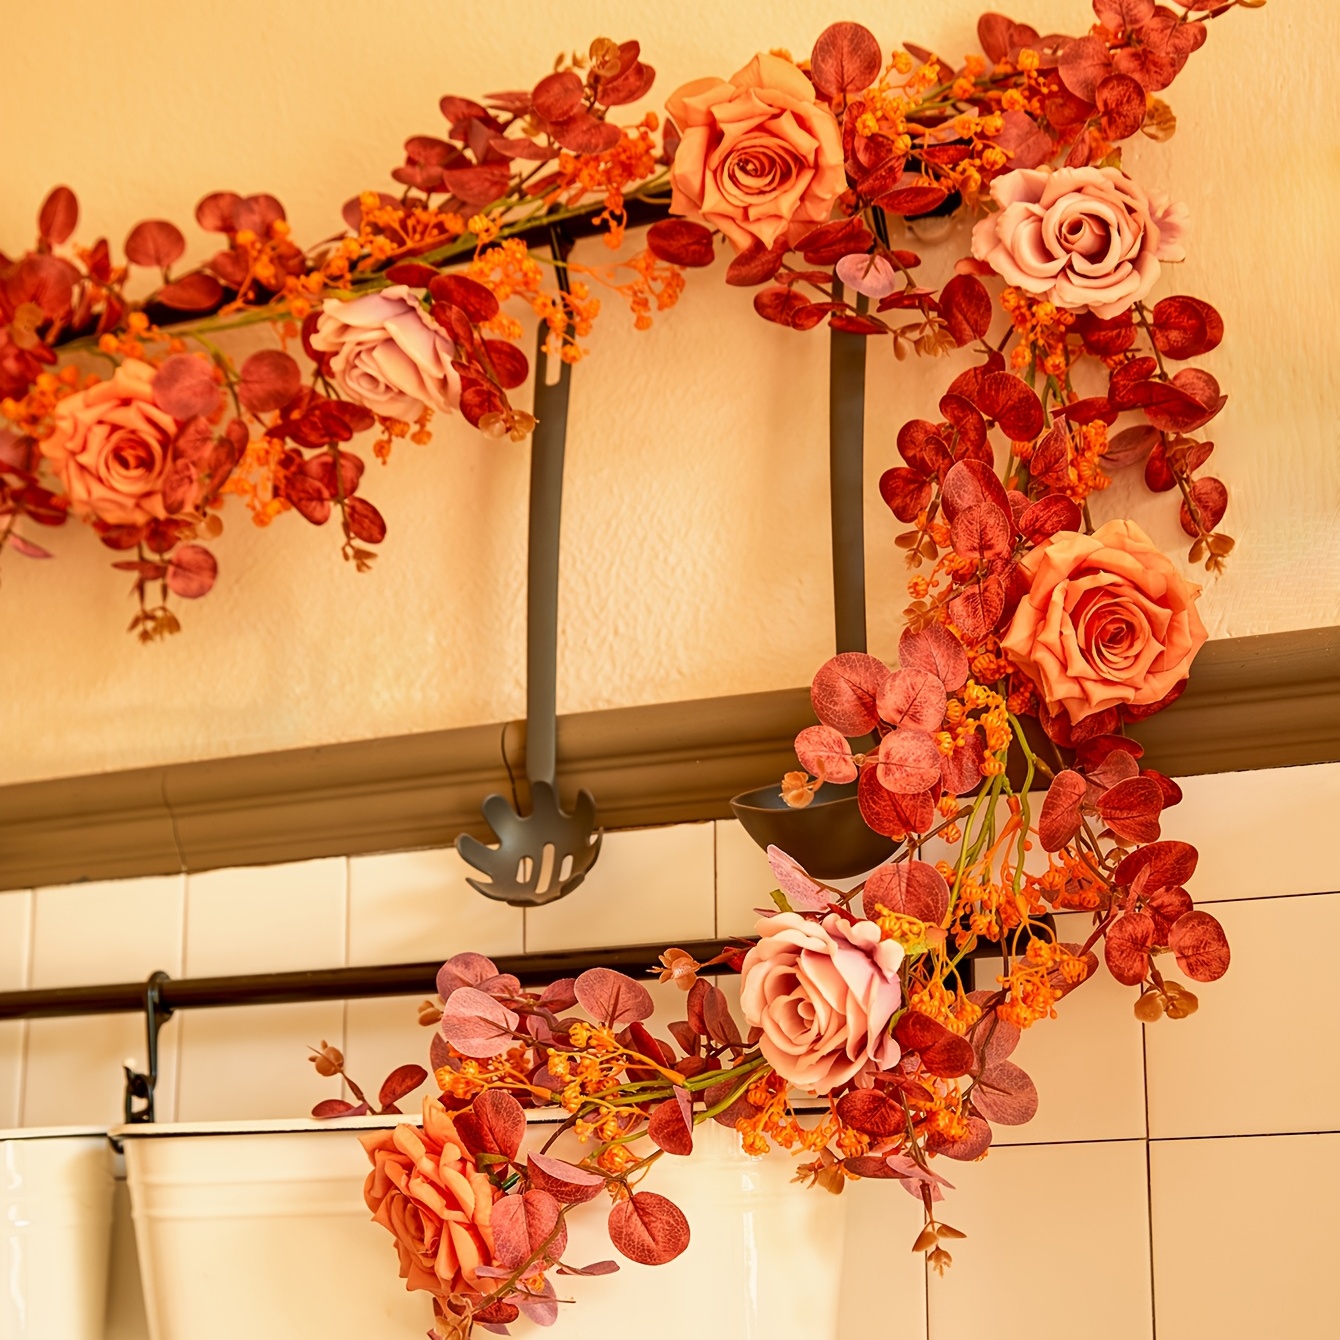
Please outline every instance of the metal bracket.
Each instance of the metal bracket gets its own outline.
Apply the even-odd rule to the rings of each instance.
[[[128,1065],[124,1067],[125,1075],[124,1119],[126,1124],[146,1124],[155,1122],[155,1091],[158,1078],[158,1045],[160,1029],[172,1016],[173,1010],[161,1000],[162,985],[171,980],[168,973],[160,971],[152,974],[145,983],[144,1004],[146,1020],[147,1054],[147,1073],[136,1072]],[[137,1101],[143,1105],[136,1107]]]

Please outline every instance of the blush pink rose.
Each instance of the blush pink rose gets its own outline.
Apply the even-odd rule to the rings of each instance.
[[[428,314],[413,289],[398,285],[349,301],[327,300],[309,341],[314,349],[332,354],[331,377],[343,397],[385,417],[414,422],[426,407],[446,413],[459,404],[461,381],[452,364],[456,351],[454,342]]]
[[[484,1292],[493,1282],[481,1284],[478,1269],[495,1263],[491,1213],[497,1192],[460,1139],[450,1115],[431,1097],[424,1100],[422,1130],[408,1124],[363,1133],[359,1138],[374,1165],[365,1182],[364,1196],[375,1221],[393,1234],[400,1259],[400,1274],[409,1290],[426,1290],[440,1297]]]
[[[666,108],[682,135],[671,170],[672,212],[700,220],[723,233],[739,252],[757,243],[767,248],[784,235],[792,241],[829,217],[833,201],[845,186],[841,133],[832,111],[817,102],[811,81],[790,61],[761,53],[728,81],[710,77],[686,83],[668,98]]]
[[[168,516],[162,493],[170,470],[171,449],[180,425],[154,402],[152,382],[157,370],[140,360],[128,359],[119,366],[110,379],[60,400],[54,413],[55,430],[40,443],[42,454],[50,461],[77,516],[114,525],[139,526]]]
[[[1158,279],[1161,261],[1183,261],[1186,209],[1150,196],[1142,186],[1116,168],[1018,169],[995,178],[990,191],[1000,209],[974,225],[971,252],[1012,285],[1067,310],[1088,310],[1103,320],[1118,315],[1149,293]]]
[[[1073,723],[1112,706],[1156,704],[1187,676],[1193,659],[1208,636],[1195,607],[1201,588],[1185,579],[1138,525],[1128,520],[1112,520],[1090,535],[1062,531],[1026,555],[1019,566],[1031,584],[1000,644],[1003,652],[1037,683],[1052,712],[1064,708]]]
[[[853,1079],[870,1064],[886,1070],[898,1062],[901,1048],[886,1030],[902,999],[898,972],[905,950],[895,941],[882,939],[880,929],[869,920],[852,923],[833,913],[817,923],[792,912],[761,919],[756,928],[762,938],[747,954],[742,965],[741,1011],[751,1026],[761,1030],[760,1049],[767,1060],[788,1083],[822,1095]]]

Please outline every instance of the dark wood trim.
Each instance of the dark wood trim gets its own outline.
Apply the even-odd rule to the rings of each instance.
[[[510,789],[502,750],[521,777],[525,724],[514,722],[0,787],[0,889],[445,845],[463,830],[487,837],[478,808],[485,794]],[[559,719],[558,770],[567,796],[584,786],[595,795],[603,824],[612,829],[729,817],[729,797],[778,777],[795,763],[790,744],[797,731],[813,721],[805,688],[576,714]],[[1199,655],[1189,691],[1171,710],[1137,727],[1149,764],[1173,776],[1340,760],[1340,627],[1211,642]]]

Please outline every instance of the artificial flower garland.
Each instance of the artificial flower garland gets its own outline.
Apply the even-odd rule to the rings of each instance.
[[[1183,211],[1153,197],[1120,169],[1121,142],[1139,132],[1161,141],[1176,128],[1161,92],[1205,39],[1205,20],[1264,0],[1202,0],[1177,11],[1149,0],[1094,0],[1098,22],[1082,37],[1046,36],[994,13],[978,24],[983,53],[956,65],[914,45],[887,54],[860,24],[834,24],[822,34],[808,63],[761,53],[729,79],[699,78],[671,94],[664,123],[654,112],[621,126],[613,115],[648,94],[655,76],[635,41],[598,40],[525,91],[440,100],[448,133],[407,139],[397,195],[367,189],[344,205],[345,235],[301,248],[275,196],[214,192],[198,204],[195,222],[224,243],[204,266],[178,271],[187,240],[172,222],[150,218],[131,229],[118,264],[106,240],[76,245],[77,198],[58,186],[41,206],[34,249],[0,261],[0,499],[0,547],[34,559],[50,556],[34,537],[72,515],[87,523],[133,577],[136,634],[149,642],[179,629],[171,597],[198,598],[214,585],[224,508],[235,495],[262,527],[291,511],[317,526],[338,522],[344,558],[366,571],[387,525],[363,491],[366,437],[382,462],[399,438],[428,442],[432,416],[457,411],[488,436],[523,440],[534,420],[509,397],[530,375],[515,310],[528,309],[549,329],[548,351],[574,361],[600,309],[599,288],[626,299],[638,329],[677,300],[688,269],[712,263],[720,237],[734,253],[725,280],[752,289],[761,316],[798,330],[824,325],[888,340],[897,358],[977,347],[985,361],[950,385],[938,425],[916,420],[898,435],[903,465],[883,481],[890,507],[916,528],[899,539],[915,557],[941,552],[934,492],[948,461],[991,458],[984,425],[994,423],[1011,442],[1006,475],[1025,497],[1037,484],[1081,507],[1113,470],[1142,464],[1150,489],[1179,492],[1193,560],[1217,571],[1234,542],[1218,529],[1228,497],[1221,481],[1198,474],[1213,446],[1193,436],[1225,403],[1210,373],[1167,365],[1212,350],[1223,334],[1215,309],[1189,296],[1145,304],[1164,264],[1183,256]],[[905,221],[960,208],[984,213],[956,276],[937,291],[920,285]],[[578,220],[618,248],[631,221],[664,212],[632,259],[604,266],[581,265],[549,242],[549,227]],[[254,323],[270,323],[281,344],[236,364],[212,337]],[[1010,324],[993,346],[991,276]],[[984,621],[1000,594],[990,579],[976,587]],[[1077,511],[1054,505],[1053,530],[1077,527]]]
[[[695,1129],[709,1120],[734,1128],[751,1155],[778,1146],[804,1155],[796,1180],[837,1193],[854,1177],[895,1180],[924,1206],[924,1225],[911,1246],[942,1272],[962,1231],[942,1220],[943,1160],[975,1161],[988,1153],[995,1125],[1025,1124],[1038,1108],[1034,1083],[1011,1057],[1023,1033],[1106,964],[1144,1023],[1188,1017],[1199,1003],[1184,981],[1216,981],[1231,961],[1222,926],[1192,903],[1195,847],[1162,835],[1162,815],[1182,798],[1176,782],[1141,764],[1142,748],[1124,729],[1175,702],[1205,637],[1196,587],[1132,520],[1092,521],[1088,500],[1113,470],[1141,463],[1152,491],[1178,491],[1191,560],[1217,573],[1233,544],[1220,530],[1227,490],[1199,472],[1213,448],[1196,435],[1225,405],[1207,371],[1168,368],[1214,349],[1224,334],[1218,313],[1195,297],[1148,301],[1165,265],[1185,255],[1186,217],[1122,171],[1119,142],[1138,132],[1166,140],[1176,122],[1159,94],[1206,38],[1204,20],[1259,0],[1165,8],[1149,0],[1093,0],[1098,23],[1082,37],[1048,36],[992,13],[978,24],[983,52],[956,67],[917,47],[886,53],[859,24],[827,28],[804,66],[776,53],[758,56],[730,79],[699,79],[672,94],[663,145],[674,217],[654,224],[633,269],[671,301],[683,268],[710,263],[720,235],[735,251],[726,280],[754,288],[758,313],[797,330],[823,325],[891,340],[896,357],[975,347],[979,360],[950,383],[933,419],[904,423],[881,492],[904,530],[912,599],[895,669],[862,652],[834,656],[813,679],[814,724],[796,738],[799,767],[782,780],[786,802],[805,807],[824,782],[856,783],[863,820],[901,848],[852,891],[828,886],[772,847],[776,910],[708,965],[669,948],[658,971],[685,990],[685,1017],[651,1032],[652,996],[635,980],[603,968],[530,992],[479,954],[447,962],[420,1020],[435,1028],[429,1063],[442,1095],[425,1101],[423,1123],[367,1134],[369,1209],[395,1236],[406,1286],[431,1293],[439,1337],[559,1317],[555,1277],[616,1269],[565,1263],[566,1217],[580,1204],[606,1198],[611,1242],[625,1258],[652,1265],[675,1258],[690,1242],[687,1216],[643,1182],[661,1157],[692,1157]],[[644,90],[651,77],[627,43],[620,67],[586,77],[567,69],[470,117],[527,116],[540,159],[564,112],[588,135],[607,76]],[[919,286],[898,220],[953,206],[980,210],[969,255],[939,292]],[[428,1074],[411,1065],[390,1076],[377,1102],[327,1100],[317,1116],[389,1111]],[[526,1108],[558,1105],[569,1157],[523,1147]],[[1004,961],[992,987],[964,990],[959,965],[985,943]],[[555,309],[536,287],[534,301],[569,358],[582,320],[574,306]],[[480,242],[472,274],[484,286],[524,258]],[[558,162],[560,195],[584,161],[590,189],[616,142]],[[740,1024],[705,968],[740,974]],[[1051,913],[1088,914],[1083,939],[1058,938]],[[314,1058],[322,1075],[343,1074],[343,1057],[323,1045]],[[490,399],[486,429],[515,424],[515,412]],[[626,182],[603,205],[618,234]]]

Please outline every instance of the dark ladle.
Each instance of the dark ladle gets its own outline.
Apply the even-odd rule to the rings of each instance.
[[[863,498],[863,480],[866,337],[834,329],[830,333],[829,426],[831,517],[836,649],[839,653],[867,650]],[[778,782],[736,796],[730,801],[733,812],[751,838],[762,847],[776,845],[821,880],[845,878],[865,872],[891,856],[899,844],[869,829],[860,815],[855,784],[821,786],[808,806],[796,810],[784,804]]]
[[[556,657],[560,518],[571,365],[562,361],[557,382],[546,382],[546,327],[542,321],[537,338],[534,403],[537,424],[532,435],[528,553],[527,699],[526,770],[530,786],[530,814],[521,815],[502,795],[492,794],[483,801],[483,812],[499,842],[492,848],[469,835],[458,836],[455,846],[464,860],[488,879],[467,879],[483,895],[517,906],[540,906],[569,894],[580,885],[599,854],[602,836],[596,828],[596,807],[590,792],[580,791],[572,814],[562,810],[556,779]],[[553,241],[561,288],[567,289],[564,252],[556,235]]]

